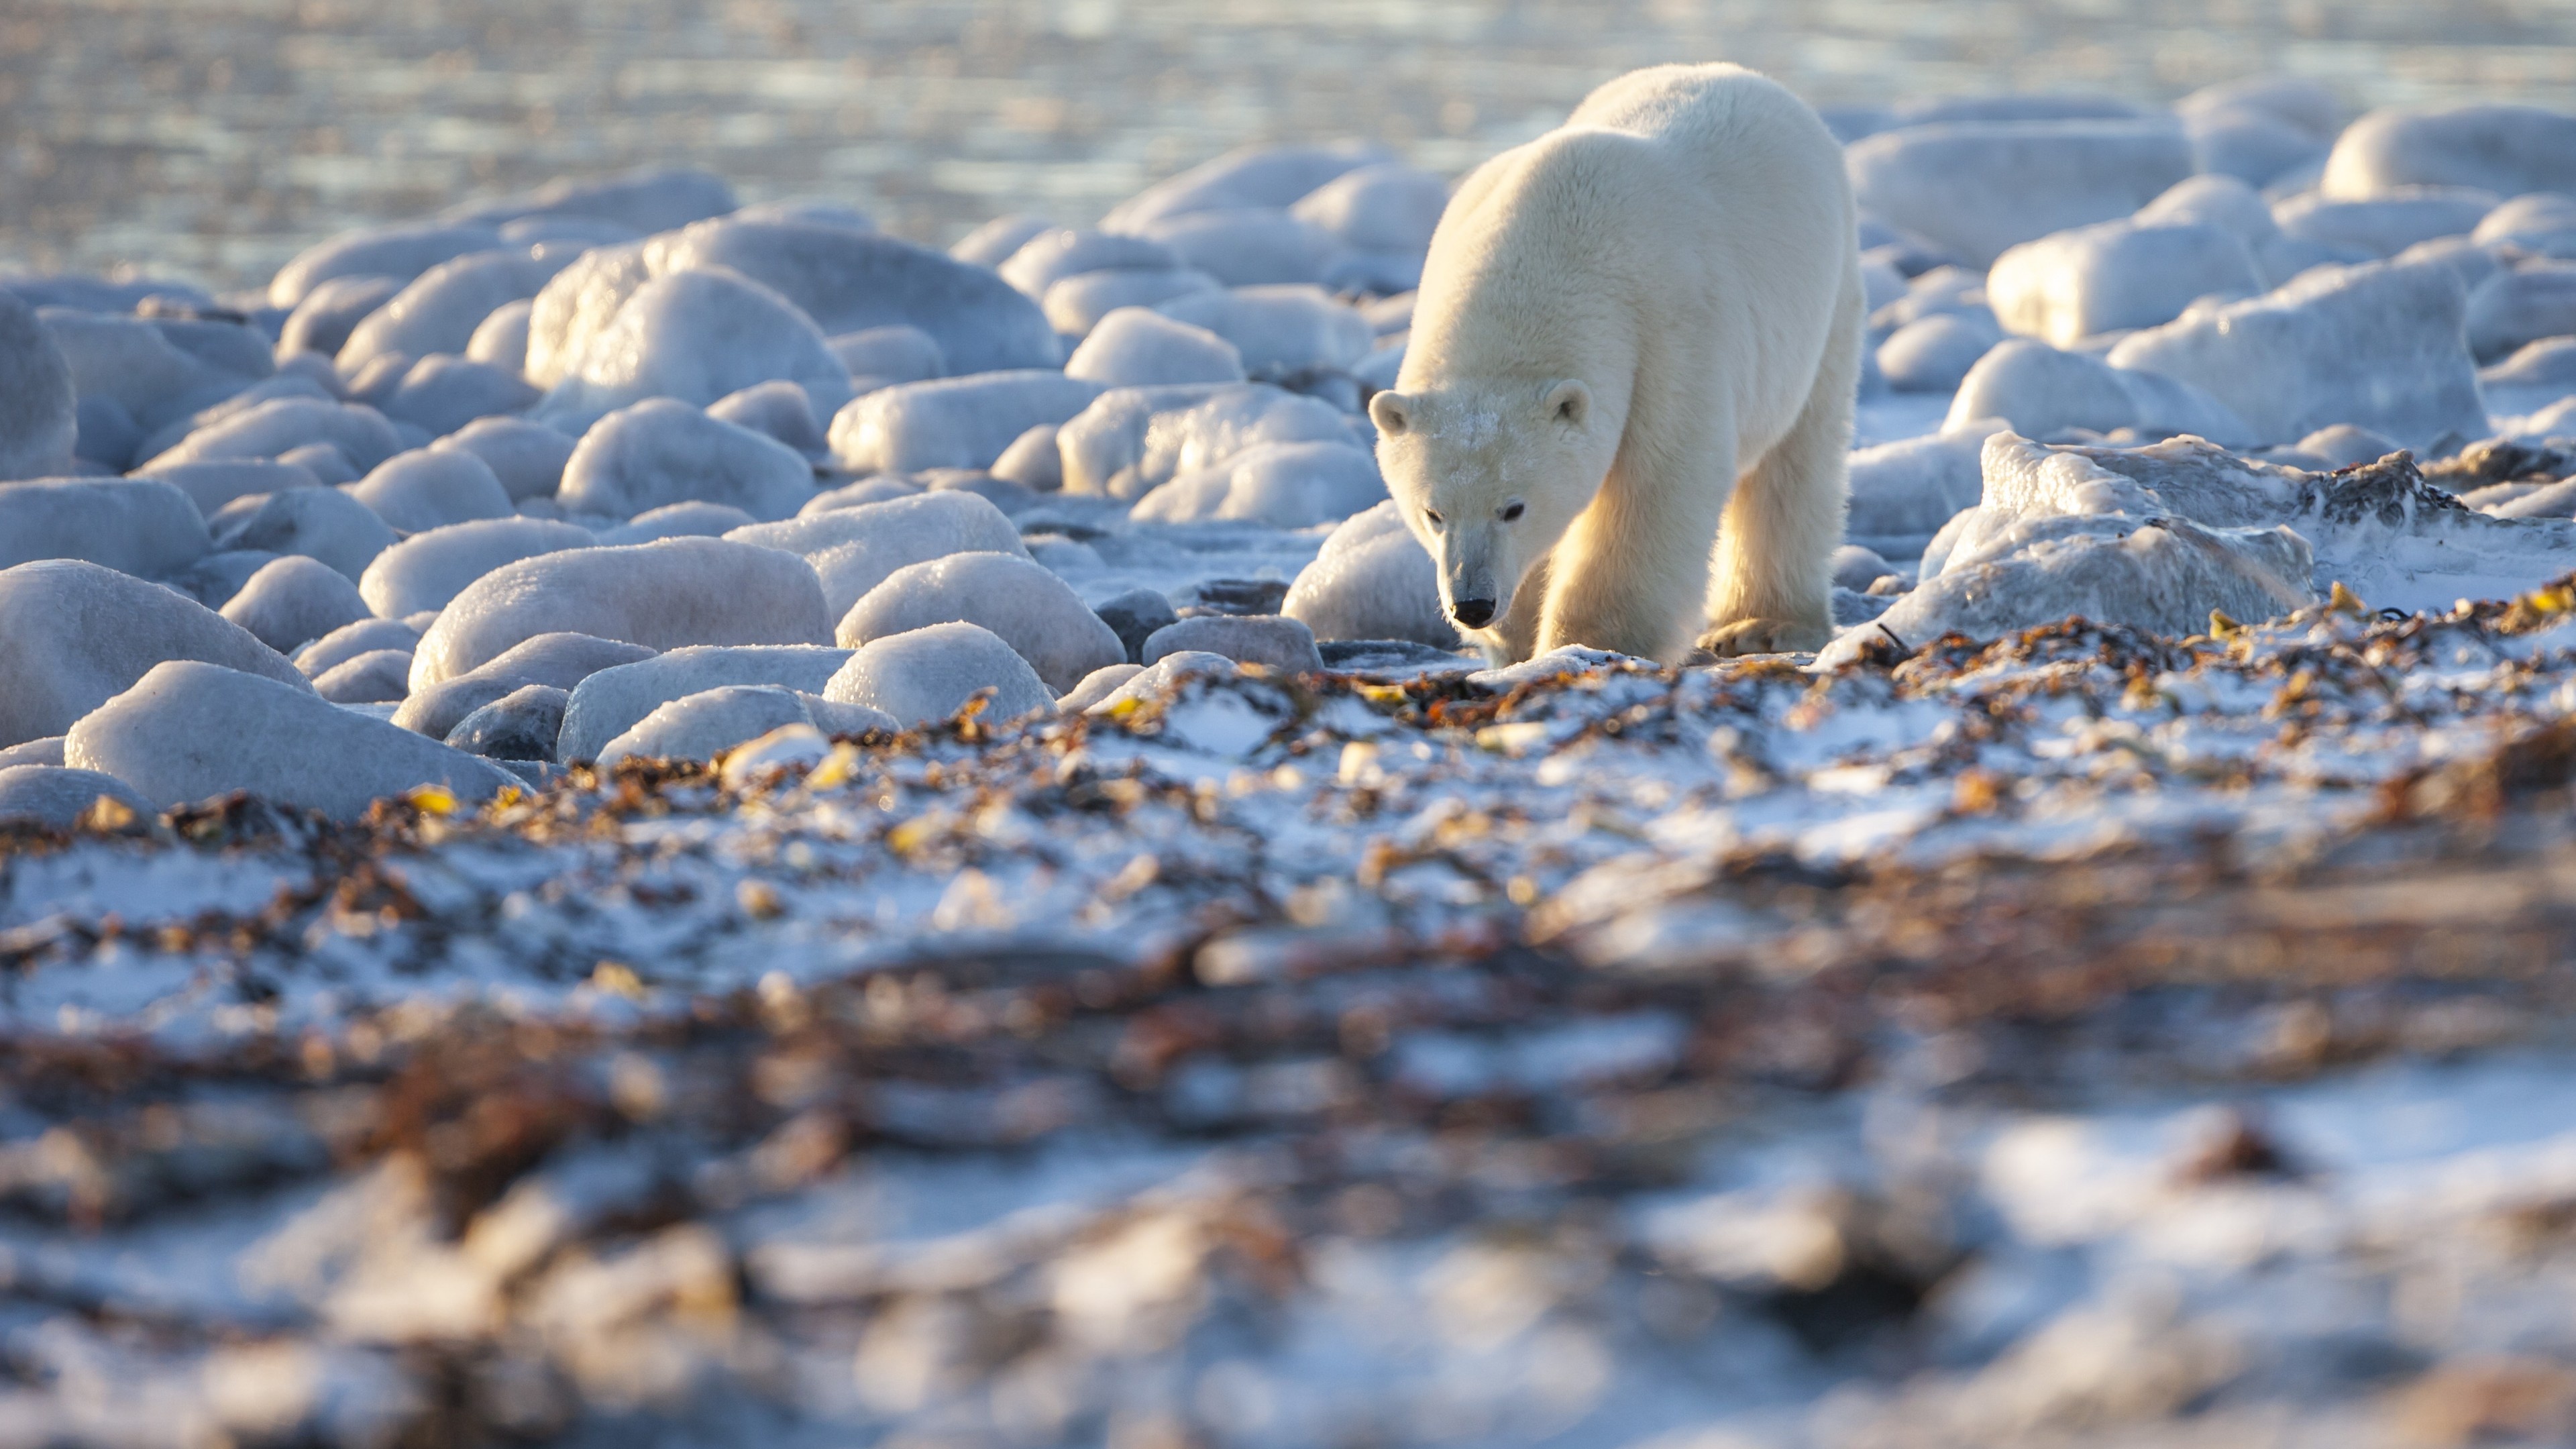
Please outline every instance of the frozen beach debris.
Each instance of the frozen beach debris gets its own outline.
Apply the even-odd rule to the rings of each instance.
[[[1388,494],[1372,453],[1340,442],[1263,443],[1236,452],[1219,465],[1183,472],[1137,501],[1130,516],[1140,520],[1176,523],[1215,520],[1254,521],[1274,528],[1300,529],[1338,523],[1385,500]]]
[[[2159,325],[2173,320],[2200,298],[2242,298],[2265,290],[2253,256],[2238,233],[2211,223],[2144,225],[2125,219],[2058,233],[2008,249],[1993,265],[1985,285],[1990,306],[2003,328],[2067,349],[2092,336]]]
[[[59,478],[0,483],[0,569],[40,559],[82,559],[142,577],[159,578],[181,571],[208,553],[213,546],[206,522],[187,496],[169,483],[147,478]]]
[[[0,481],[61,475],[70,469],[79,432],[78,401],[68,360],[33,308],[13,294],[0,293]]]
[[[1060,424],[1083,412],[1102,392],[1101,385],[1048,368],[987,372],[883,388],[852,401],[832,418],[829,433],[832,451],[840,465],[859,472],[911,472],[929,468],[986,468],[1030,427]]]
[[[877,708],[907,727],[947,720],[988,690],[980,716],[997,723],[1053,710],[1057,695],[1011,644],[971,621],[953,621],[872,639],[851,655],[820,691],[826,700]]]
[[[243,495],[232,500],[207,520],[217,549],[229,552],[255,550],[275,554],[298,554],[318,559],[356,582],[374,558],[398,541],[394,529],[372,509],[340,488],[296,487],[281,492]]]
[[[1396,505],[1387,499],[1349,517],[1328,536],[1313,562],[1297,575],[1279,611],[1307,625],[1318,640],[1375,639],[1408,640],[1453,650],[1460,642],[1442,607],[1435,563],[1406,526]]]
[[[815,322],[779,293],[729,268],[711,266],[659,275],[637,285],[599,329],[562,358],[562,376],[530,415],[532,420],[575,432],[609,413],[652,398],[666,398],[701,407],[745,387],[774,379],[787,379],[822,397],[846,397],[850,379]],[[531,334],[531,381],[544,382],[536,373],[536,333]],[[575,275],[569,268],[556,281]]]
[[[1239,664],[1249,664],[1290,675],[1317,673],[1324,667],[1312,628],[1299,619],[1278,615],[1200,615],[1170,623],[1146,640],[1139,657],[1149,669],[1168,656],[1180,653],[1215,654]]]
[[[797,555],[718,539],[677,538],[641,545],[573,550],[517,560],[483,576],[450,603],[423,637],[415,656],[412,681],[415,691],[465,672],[540,634],[570,631],[666,650],[688,645],[821,643],[830,640],[832,626],[815,572]]]
[[[555,500],[566,510],[629,518],[677,503],[702,502],[736,507],[760,522],[789,518],[815,496],[813,467],[801,453],[764,433],[716,417],[686,402],[666,397],[647,400],[603,416],[583,435],[565,464]]]
[[[2424,186],[2476,188],[2508,198],[2535,192],[2576,193],[2576,116],[2526,105],[2479,103],[2436,109],[2388,107],[2366,113],[2341,133],[2325,166],[2319,189],[2331,199],[2366,199]]]
[[[1962,121],[1902,128],[1866,138],[1847,150],[1852,179],[1862,212],[1948,250],[1971,267],[1988,267],[2008,248],[2052,233],[2128,216],[2195,171],[2190,145],[2181,128],[2170,119],[2129,120]]]
[[[571,691],[599,671],[655,658],[654,651],[642,646],[570,632],[555,632],[528,639],[474,669],[418,691],[407,691],[391,722],[434,739],[444,739],[471,713],[531,685]]]
[[[1018,530],[1000,509],[971,491],[922,492],[808,514],[783,522],[757,525],[728,535],[735,542],[786,550],[807,559],[821,581],[829,614],[838,621],[867,593],[901,568],[967,552],[1027,553]]]
[[[591,546],[597,541],[587,530],[565,523],[541,519],[512,517],[477,520],[438,527],[413,534],[376,556],[358,579],[358,592],[375,615],[394,621],[423,611],[442,609],[474,581],[504,564],[540,554]]]
[[[571,686],[556,758],[566,763],[594,760],[608,744],[664,704],[709,690],[731,686],[774,685],[800,693],[820,694],[852,655],[848,649],[809,646],[769,647],[684,647],[644,660],[596,669]]]
[[[1143,306],[1118,308],[1101,319],[1069,357],[1064,375],[1112,387],[1234,383],[1247,379],[1242,356],[1233,343],[1204,328],[1175,320]]]
[[[471,451],[418,448],[401,453],[370,470],[363,479],[342,489],[402,533],[416,533],[470,521],[514,517],[514,503],[489,466]]]
[[[339,818],[355,818],[376,800],[427,785],[442,786],[460,799],[483,800],[512,782],[512,777],[479,759],[320,699],[297,678],[295,687],[208,663],[177,661],[156,664],[140,681],[81,718],[66,734],[67,763],[112,774],[164,809],[242,789],[279,804],[311,808]]]
[[[483,458],[514,502],[555,495],[577,440],[544,425],[513,417],[485,417],[441,437],[432,445],[434,449],[462,449]]]
[[[441,353],[463,356],[482,322],[503,305],[530,300],[584,249],[574,243],[550,243],[474,252],[445,261],[420,274],[355,325],[334,358],[342,374],[352,376],[377,356],[397,353],[418,358]]]
[[[1061,578],[1021,553],[962,552],[897,569],[861,597],[839,622],[836,642],[843,648],[860,649],[876,640],[958,620],[978,625],[1020,652],[1047,687],[1049,699],[1070,690],[1092,671],[1126,659],[1125,645]]]
[[[1358,442],[1345,416],[1327,404],[1260,383],[1110,389],[1058,429],[1065,492],[1134,500],[1183,472],[1215,467],[1259,443]]]
[[[372,617],[368,603],[348,578],[315,559],[289,554],[275,559],[255,571],[219,611],[222,617],[238,625],[280,654],[291,654],[340,628]]]
[[[91,812],[102,796],[125,808],[133,818],[147,820],[158,814],[155,806],[118,778],[95,770],[33,764],[0,765],[0,825],[33,823],[68,831]]]
[[[2193,312],[2171,323],[2126,337],[2107,354],[2111,365],[2173,377],[2220,399],[2250,426],[2255,441],[2288,442],[2335,422],[2364,426],[2431,453],[2448,437],[2454,447],[2488,431],[2474,364],[2463,342],[2466,296],[2456,276],[2436,264],[2386,262],[2313,270],[2265,296]]]

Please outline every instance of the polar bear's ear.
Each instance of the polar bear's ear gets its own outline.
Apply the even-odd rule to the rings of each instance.
[[[1399,436],[1408,432],[1412,425],[1412,400],[1392,390],[1381,390],[1373,395],[1369,404],[1369,414],[1379,432],[1387,437]]]
[[[1543,416],[1557,424],[1581,427],[1587,423],[1591,404],[1591,395],[1585,384],[1578,379],[1567,379],[1558,382],[1549,389],[1542,404]]]

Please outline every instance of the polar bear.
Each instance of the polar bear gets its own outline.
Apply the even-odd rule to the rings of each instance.
[[[1829,560],[1843,533],[1847,457],[1865,321],[1855,210],[1840,146],[1812,110],[1780,85],[1737,66],[1716,64],[1640,69],[1594,90],[1561,129],[1493,158],[1464,179],[1436,227],[1396,387],[1370,399],[1382,471],[1407,523],[1437,562],[1444,608],[1496,664],[1575,643],[1675,663],[1697,646],[1722,654],[1818,649],[1832,634]]]

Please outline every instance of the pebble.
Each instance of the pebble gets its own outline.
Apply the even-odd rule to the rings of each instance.
[[[65,832],[76,826],[102,796],[113,800],[146,821],[159,815],[151,803],[115,776],[94,770],[56,767],[36,763],[0,767],[0,824],[36,824]]]
[[[290,555],[277,558],[258,569],[219,610],[224,618],[244,628],[263,643],[282,654],[292,653],[341,627],[370,617],[368,602],[345,576],[309,557]]]
[[[986,468],[1013,442],[1032,426],[1060,424],[1082,412],[1103,390],[1100,384],[1048,370],[999,371],[884,388],[853,401],[833,418],[828,435],[834,457],[841,466],[859,472],[908,472],[937,467]]]
[[[208,520],[218,550],[259,550],[275,554],[297,554],[316,558],[356,582],[374,558],[397,541],[396,531],[364,503],[337,488],[315,487],[237,497]]]
[[[795,554],[716,539],[679,537],[642,545],[582,549],[517,560],[483,576],[450,603],[426,633],[415,655],[412,684],[415,691],[466,671],[539,634],[572,631],[666,650],[688,645],[823,643],[832,637],[832,624],[816,572]]]
[[[408,693],[391,722],[415,732],[442,739],[475,710],[533,683],[570,691],[596,672],[655,658],[654,651],[641,646],[569,632],[543,634],[523,642],[473,670],[424,689]]]
[[[1144,645],[1140,661],[1149,668],[1166,656],[1187,651],[1220,655],[1237,663],[1259,665],[1285,674],[1319,673],[1324,668],[1313,629],[1302,620],[1282,615],[1202,615],[1180,620],[1157,631]]]
[[[505,519],[514,515],[514,503],[489,467],[468,451],[421,448],[403,452],[372,469],[359,483],[347,485],[343,491],[375,512],[395,529],[412,534],[479,519]]]
[[[1075,350],[1065,366],[1065,375],[1109,387],[1241,382],[1247,377],[1240,353],[1231,342],[1204,328],[1181,322],[1143,307],[1123,307],[1106,315]]]
[[[898,569],[858,600],[840,622],[836,642],[854,650],[876,640],[958,620],[979,625],[1018,650],[1048,687],[1050,699],[1069,690],[1091,671],[1127,659],[1126,647],[1109,625],[1092,612],[1065,581],[1021,553],[964,552]]]
[[[410,535],[378,555],[361,574],[356,590],[373,614],[392,621],[424,610],[440,610],[480,577],[509,562],[538,555],[593,546],[597,541],[589,531],[571,524],[532,518],[500,517],[440,526]]]
[[[30,306],[12,294],[0,293],[0,481],[61,475],[71,465],[79,430],[78,405],[68,360]]]
[[[821,690],[826,700],[864,705],[881,711],[907,726],[946,721],[982,690],[994,691],[980,718],[998,723],[1053,710],[1057,695],[1008,642],[976,624],[956,620],[873,640],[852,654]]]
[[[527,684],[466,715],[445,737],[445,744],[465,752],[494,759],[553,761],[563,718],[570,696],[566,689],[543,684]]]
[[[738,508],[758,521],[790,518],[815,495],[813,467],[803,454],[767,434],[716,417],[686,402],[660,397],[606,415],[582,436],[564,469],[556,499],[565,509],[628,518],[674,503],[707,502]]]
[[[178,572],[205,556],[214,547],[205,521],[187,495],[168,483],[150,479],[56,479],[0,483],[0,569],[36,560],[55,558],[82,559],[143,577],[158,577]]]
[[[1307,626],[1314,639],[1405,639],[1452,650],[1460,643],[1456,632],[1447,620],[1439,593],[1436,565],[1404,523],[1398,506],[1390,499],[1348,518],[1325,539],[1315,560],[1297,575],[1280,606],[1280,613]]]
[[[310,677],[317,695],[335,704],[397,704],[407,697],[411,651],[407,649],[381,649],[354,656]]]
[[[597,760],[605,747],[665,703],[715,688],[744,685],[772,685],[800,692],[829,694],[827,686],[852,656],[851,651],[830,647],[700,647],[676,649],[646,660],[609,667],[588,675],[571,689],[556,758],[563,763]]]
[[[66,762],[74,768],[95,769],[123,779],[152,804],[167,809],[240,789],[275,803],[313,809],[338,819],[356,818],[374,801],[425,785],[442,785],[464,801],[486,800],[514,778],[476,758],[322,699],[296,678],[294,686],[207,663],[177,660],[155,664],[136,684],[85,715],[66,732]]]
[[[483,460],[514,501],[555,495],[565,468],[577,446],[575,439],[553,428],[519,418],[489,417],[472,422],[437,440],[434,450],[467,450]]]

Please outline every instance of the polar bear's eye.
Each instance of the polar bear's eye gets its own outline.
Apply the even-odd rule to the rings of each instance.
[[[1506,523],[1517,521],[1523,514],[1525,510],[1525,505],[1519,502],[1513,502],[1504,507],[1499,514],[1500,519]]]
[[[1424,512],[1427,519],[1433,526],[1437,527],[1443,525],[1445,521],[1439,512],[1426,508]]]

